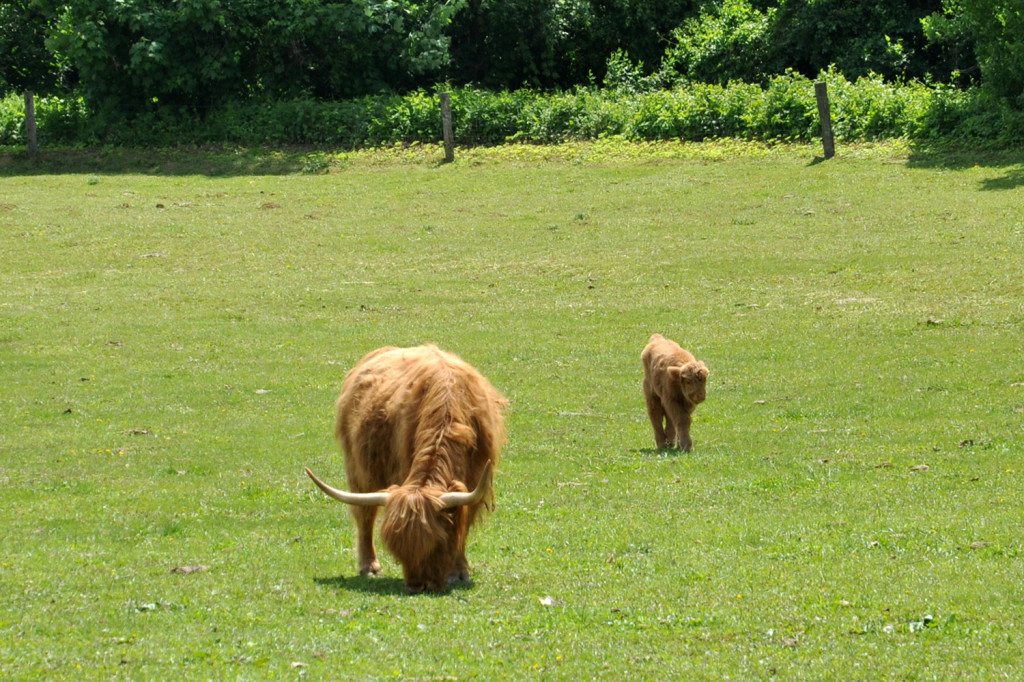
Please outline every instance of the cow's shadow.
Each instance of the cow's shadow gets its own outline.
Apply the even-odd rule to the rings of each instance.
[[[372,577],[359,575],[345,576],[341,575],[332,577],[315,577],[314,582],[320,586],[332,588],[339,590],[362,592],[370,594],[387,595],[397,595],[435,597],[442,597],[457,591],[472,589],[474,585],[471,579],[468,583],[455,583],[451,585],[443,592],[423,592],[410,594],[402,578],[384,576]]]

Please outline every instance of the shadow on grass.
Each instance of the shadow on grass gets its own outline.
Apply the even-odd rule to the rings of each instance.
[[[690,454],[675,448],[640,448],[631,450],[629,453],[649,457],[655,457],[660,459],[673,458]]]
[[[473,582],[463,583],[455,583],[443,592],[423,592],[415,594],[409,593],[403,580],[395,577],[372,577],[356,575],[352,576],[316,577],[313,581],[320,586],[329,587],[339,590],[362,592],[370,594],[387,595],[429,596],[442,597],[456,591],[461,591],[474,588]]]
[[[1016,148],[997,148],[987,144],[949,143],[915,143],[911,147],[907,163],[909,168],[939,169],[943,168],[952,170],[976,167],[996,169],[1004,173],[1001,177],[989,178],[980,181],[978,188],[983,191],[1000,191],[1011,190],[1024,186],[1024,149]]]
[[[0,147],[0,177],[72,174],[182,176],[228,177],[256,175],[318,174],[348,164],[333,152],[311,146],[284,146],[276,148],[247,148],[222,145],[170,148],[128,148],[106,147],[82,148],[42,148],[36,160],[30,159],[22,147]],[[1000,177],[983,179],[978,188],[985,191],[1005,191],[1024,186],[1024,149],[1000,147],[990,143],[916,141],[911,143],[906,163],[908,167],[930,169],[938,168],[957,169],[976,167],[999,169],[1005,173]],[[807,164],[808,168],[825,162],[823,156],[816,155]]]
[[[1024,167],[1020,167],[1010,171],[1002,177],[989,179],[982,181],[981,188],[985,190],[1009,190],[1024,186]]]
[[[324,171],[329,164],[326,152],[310,147],[287,147],[276,149],[235,148],[212,146],[153,149],[119,148],[41,149],[36,160],[30,159],[24,150],[13,147],[0,147],[0,177],[94,173],[104,175],[134,174],[168,176],[182,176],[197,175],[219,177],[254,175],[283,175],[301,173],[313,174]]]

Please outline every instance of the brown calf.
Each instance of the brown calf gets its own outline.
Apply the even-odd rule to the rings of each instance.
[[[644,371],[643,387],[647,411],[654,430],[656,446],[662,448],[674,446],[688,452],[693,448],[690,434],[691,416],[697,405],[705,400],[706,392],[706,383],[709,373],[705,364],[674,342],[658,334],[653,334],[641,355]]]

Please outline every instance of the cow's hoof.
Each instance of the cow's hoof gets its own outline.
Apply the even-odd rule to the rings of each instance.
[[[470,581],[470,576],[468,570],[457,570],[450,574],[447,579],[448,585],[461,584],[468,584]]]
[[[382,575],[382,569],[380,563],[375,560],[371,565],[361,567],[359,572],[361,576],[368,577],[378,577]]]

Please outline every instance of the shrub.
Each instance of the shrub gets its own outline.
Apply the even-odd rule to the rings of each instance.
[[[926,114],[932,103],[935,90],[919,83],[911,83],[900,85],[886,82],[876,74],[859,78],[852,83],[833,71],[824,75],[828,83],[833,111],[833,128],[837,138],[853,140],[873,140],[891,137],[918,137],[923,131]]]
[[[984,88],[961,91],[950,88],[939,88],[934,91],[931,104],[922,117],[920,136],[932,140],[955,140],[988,141],[1003,145],[1018,145],[1024,142],[1024,113],[1016,108],[1003,97]]]
[[[88,144],[96,141],[94,124],[90,119],[83,102],[80,98],[45,97],[36,99],[37,132],[40,144],[61,144],[65,145]],[[0,144],[15,145],[24,144],[24,100],[22,95],[12,94],[0,100]]]
[[[0,99],[0,144],[21,144],[23,133],[24,105],[23,100],[20,96],[12,94]]]
[[[87,144],[96,142],[96,132],[84,102],[81,98],[46,97],[37,100],[37,126],[41,144]]]
[[[773,78],[764,86],[733,81],[725,85],[695,84],[650,92],[583,88],[568,92],[545,93],[528,90],[492,92],[471,88],[451,88],[453,122],[457,144],[479,145],[512,141],[546,143],[620,136],[635,140],[697,140],[732,137],[760,140],[812,140],[820,134],[812,80],[791,72]],[[248,146],[298,144],[343,148],[440,141],[441,131],[438,94],[418,90],[407,95],[377,95],[335,102],[301,99],[264,102],[231,102],[201,117],[181,107],[165,107],[117,122],[89,115],[81,99],[42,98],[37,106],[41,142],[51,144],[95,144],[166,146],[203,143],[240,144]],[[895,84],[873,75],[850,81],[832,69],[820,75],[829,83],[834,129],[837,139],[849,141],[902,137],[987,139],[1008,142],[1024,140],[1024,116],[1005,101],[978,90],[964,91],[915,83]],[[0,144],[22,144],[23,103],[15,96],[0,101]]]
[[[461,88],[452,91],[452,105],[453,127],[457,130],[459,142],[465,144],[496,144],[513,138],[521,128],[525,109],[528,103],[538,96],[530,90],[491,92],[468,88]]]
[[[571,140],[595,139],[622,133],[624,125],[621,103],[616,96],[594,90],[580,89],[574,92],[538,96],[525,105],[520,129],[510,139],[542,143],[553,143]]]
[[[807,140],[814,136],[816,129],[820,129],[813,86],[810,80],[793,72],[788,72],[784,75],[773,77],[765,89],[762,97],[753,99],[750,107],[744,116],[747,125],[748,135],[756,139],[773,140]]]
[[[700,84],[674,90],[651,93],[641,98],[633,109],[627,128],[627,137],[636,140],[661,139],[679,139],[693,141],[724,137],[749,137],[743,115],[762,91],[757,85],[735,83],[728,86]]]

